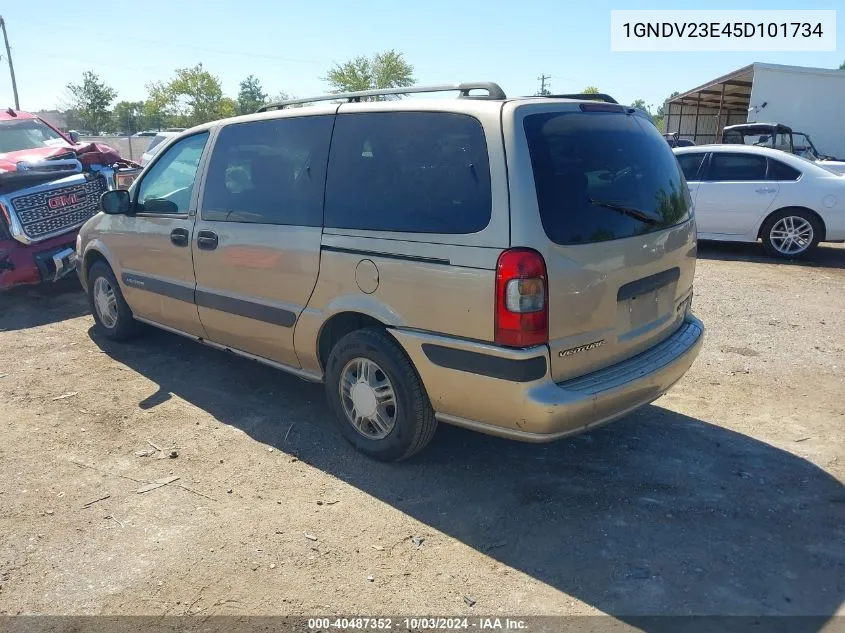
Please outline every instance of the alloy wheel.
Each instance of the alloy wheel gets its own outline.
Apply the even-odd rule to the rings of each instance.
[[[814,231],[811,223],[805,218],[798,216],[787,216],[778,220],[771,228],[769,236],[772,245],[780,254],[791,256],[802,253],[813,243]]]
[[[94,305],[101,323],[108,329],[112,329],[116,326],[118,318],[117,298],[115,292],[110,283],[105,277],[99,277],[95,280],[94,287]]]
[[[341,404],[347,419],[358,433],[371,440],[380,440],[386,438],[395,427],[397,415],[397,397],[393,386],[388,376],[378,364],[367,358],[359,357],[351,360],[345,365],[341,373],[339,387]]]

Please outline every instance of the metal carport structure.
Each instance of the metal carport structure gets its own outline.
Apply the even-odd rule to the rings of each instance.
[[[665,124],[665,133],[677,133],[679,137],[693,140],[696,144],[713,143],[718,142],[723,128],[728,125],[743,123],[747,122],[755,65],[751,64],[690,90],[667,101]]]

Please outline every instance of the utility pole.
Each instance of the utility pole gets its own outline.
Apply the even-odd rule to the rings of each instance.
[[[546,81],[552,78],[544,74],[537,78],[541,83],[540,90],[538,94],[542,96],[549,94],[549,92],[546,87]]]
[[[20,108],[16,82],[8,37],[6,29],[6,25],[4,19],[0,15],[0,28],[2,28],[5,44],[10,73],[15,105],[15,109],[19,110]]]

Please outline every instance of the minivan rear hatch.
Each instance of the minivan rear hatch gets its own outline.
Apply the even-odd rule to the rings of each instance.
[[[696,249],[696,238],[688,189],[673,153],[651,121],[636,110],[613,104],[534,101],[513,109],[513,146],[508,158],[513,183],[511,207],[512,245],[538,249],[547,266],[549,339],[552,377],[559,382],[623,361],[666,339],[680,326],[691,299]]]

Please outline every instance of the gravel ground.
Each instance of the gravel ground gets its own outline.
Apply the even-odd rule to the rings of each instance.
[[[665,614],[845,614],[845,248],[826,246],[812,264],[777,263],[762,257],[759,246],[701,245],[694,309],[708,327],[703,351],[690,373],[666,396],[628,418],[585,435],[548,445],[523,445],[441,425],[432,446],[409,462],[392,466],[369,461],[346,445],[334,428],[320,387],[163,332],[121,346],[97,338],[75,278],[54,286],[17,290],[0,298],[0,614],[545,614]],[[137,489],[172,476],[180,479],[146,493]]]

